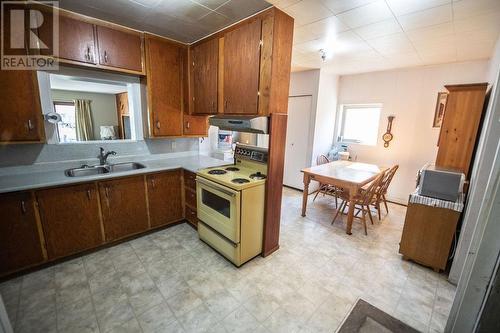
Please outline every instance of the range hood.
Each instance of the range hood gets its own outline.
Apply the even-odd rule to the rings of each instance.
[[[223,130],[252,133],[264,134],[268,134],[268,117],[260,116],[261,117],[251,116],[239,116],[217,115],[209,118],[209,124]]]

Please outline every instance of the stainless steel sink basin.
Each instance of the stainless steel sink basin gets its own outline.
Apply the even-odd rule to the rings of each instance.
[[[73,168],[65,170],[66,176],[71,177],[81,177],[112,173],[123,172],[139,169],[145,168],[146,167],[142,164],[134,162],[124,162],[126,163],[121,163],[105,165],[88,166],[84,166],[77,168]]]

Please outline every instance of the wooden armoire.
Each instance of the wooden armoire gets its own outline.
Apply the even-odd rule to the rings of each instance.
[[[436,160],[436,166],[446,168],[460,170],[469,178],[469,172],[478,135],[484,107],[485,97],[488,83],[478,83],[474,84],[445,85],[449,93],[439,138],[438,145],[439,148]]]

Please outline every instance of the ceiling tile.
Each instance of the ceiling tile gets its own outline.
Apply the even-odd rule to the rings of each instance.
[[[403,32],[399,24],[394,17],[390,19],[356,28],[355,31],[360,37],[366,40],[385,36],[400,32]]]
[[[300,2],[291,6],[287,7],[285,11],[295,18],[296,22],[299,26],[311,23],[328,17],[333,15],[331,11],[327,8],[318,0],[304,0]]]
[[[413,47],[407,36],[403,33],[398,33],[387,36],[381,37],[374,39],[368,40],[367,43],[377,51],[383,55],[387,54],[400,53],[409,53],[414,51]]]
[[[500,31],[500,11],[494,11],[490,13],[473,16],[462,19],[455,20],[454,23],[455,32],[458,33],[470,31],[480,29],[492,29]]]
[[[366,5],[373,2],[378,1],[376,0],[322,0],[323,3],[335,14],[339,14],[346,11],[359,7]]]
[[[453,2],[453,9],[454,19],[461,19],[477,15],[489,13],[493,11],[500,11],[500,1],[496,0],[462,0],[460,1]]]
[[[179,18],[183,20],[193,21],[197,21],[197,20],[211,12],[210,10],[200,5],[193,2],[182,0],[172,0],[170,1],[163,1],[153,10],[168,14],[172,16]]]
[[[393,16],[389,8],[383,0],[366,5],[348,11],[338,15],[338,18],[347,25],[352,28],[356,28],[365,25],[385,20],[394,17]]]
[[[454,33],[454,27],[452,22],[446,22],[446,23],[430,26],[413,30],[407,31],[406,34],[412,42],[416,42],[432,40],[438,38],[446,36],[453,35]]]
[[[301,1],[303,0],[265,0],[268,2],[281,9],[287,8],[288,7]]]
[[[212,12],[198,20],[198,23],[207,30],[216,31],[230,24],[231,20],[225,16],[220,14],[216,12]]]
[[[448,22],[452,20],[452,8],[450,4],[441,6],[397,17],[398,20],[402,26],[405,31],[416,29]]]
[[[372,49],[367,43],[354,33],[351,31],[347,31],[339,34],[332,39],[329,39],[326,47],[325,48],[332,53],[337,54],[348,54],[355,55],[358,53],[363,53],[368,51],[372,51]]]
[[[325,37],[332,38],[337,35],[341,32],[348,30],[348,27],[341,22],[334,16],[333,16],[309,24],[294,28],[294,43],[299,43],[319,38],[320,37]]]
[[[158,5],[162,0],[127,0],[133,3],[135,3],[147,8],[152,8]],[[109,0],[108,2],[110,2]]]
[[[442,5],[446,4],[450,4],[453,0],[386,0],[389,6],[396,16],[400,16],[406,14],[423,10]]]
[[[226,16],[231,19],[238,20],[252,15],[267,8],[272,6],[272,5],[263,0],[232,0],[219,7],[216,11],[221,14]]]

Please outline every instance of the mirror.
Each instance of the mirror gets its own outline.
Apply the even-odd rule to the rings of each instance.
[[[62,119],[56,123],[56,132],[59,143],[66,143],[101,140],[122,140],[131,139],[130,116],[127,84],[118,82],[103,82],[86,78],[54,74],[50,74],[50,89],[54,111]]]

